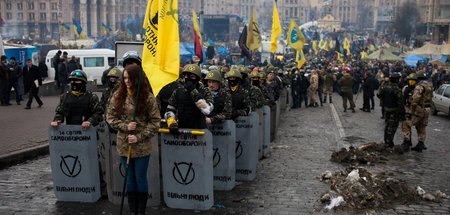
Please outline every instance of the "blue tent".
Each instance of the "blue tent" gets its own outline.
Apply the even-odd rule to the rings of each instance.
[[[407,66],[414,67],[418,66],[417,65],[417,62],[426,62],[427,60],[427,58],[414,54],[410,55],[404,58],[404,62],[405,62]]]

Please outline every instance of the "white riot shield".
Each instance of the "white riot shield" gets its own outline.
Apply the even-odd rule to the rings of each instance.
[[[214,203],[213,188],[213,151],[212,134],[207,130],[200,130],[206,133],[202,135],[183,134],[174,136],[169,133],[161,133],[161,159],[163,182],[163,192],[164,200],[168,207],[183,209],[206,210],[210,209]],[[193,130],[183,129],[185,131],[191,131]]]
[[[80,125],[62,125],[55,129],[50,127],[48,131],[49,137],[49,148],[54,190],[57,200],[62,201],[89,202],[95,202],[101,197],[100,189],[99,170],[97,154],[97,136],[95,128],[92,127],[86,130],[82,130]]]
[[[245,181],[251,181],[255,179],[256,175],[256,168],[258,159],[259,129],[259,118],[257,113],[253,112],[248,116],[243,116],[239,117],[235,120],[236,126],[236,180]]]
[[[282,112],[286,111],[287,105],[287,92],[286,88],[282,88],[280,94],[279,102],[280,104],[280,111]]]
[[[208,131],[209,129],[213,136],[213,160],[214,190],[230,190],[234,188],[235,184],[236,161],[235,156],[236,127],[234,121],[230,120],[227,120],[223,122],[218,124],[212,124],[208,126]]]
[[[262,159],[264,154],[263,153],[263,149],[264,131],[264,118],[263,111],[262,109],[258,109],[255,111],[258,115],[259,121],[259,128],[258,132],[259,136],[258,149],[258,159]]]
[[[271,116],[270,112],[271,113],[270,107],[265,105],[265,106],[262,107],[263,115],[264,120],[263,118],[264,124],[263,122],[264,127],[263,136],[263,154],[266,158],[269,154],[270,150],[270,144],[271,140],[270,139],[270,134]]]

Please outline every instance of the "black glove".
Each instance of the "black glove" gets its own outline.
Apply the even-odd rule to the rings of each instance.
[[[194,82],[190,81],[186,81],[184,84],[185,89],[189,92],[190,92],[195,89],[195,85]]]

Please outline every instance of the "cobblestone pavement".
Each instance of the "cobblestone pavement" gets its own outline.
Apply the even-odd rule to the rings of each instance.
[[[261,160],[258,165],[257,178],[252,182],[239,183],[232,191],[215,192],[215,207],[207,211],[177,210],[164,207],[150,209],[146,214],[311,214],[319,214],[326,213],[318,200],[321,194],[329,189],[328,185],[319,181],[317,177],[326,170],[335,171],[345,168],[329,161],[332,151],[338,149],[344,144],[358,144],[375,141],[380,142],[383,138],[383,123],[378,109],[376,113],[366,113],[359,111],[355,113],[343,113],[340,97],[334,95],[334,107],[342,125],[342,130],[333,115],[333,107],[326,103],[323,107],[292,110],[283,114],[276,140],[273,143],[270,157]],[[0,198],[0,214],[118,214],[119,206],[111,204],[106,200],[101,200],[95,203],[77,203],[57,202],[53,192],[49,157],[45,156],[35,160],[8,168],[0,171],[0,188],[3,192]],[[388,164],[380,164],[369,168],[375,171],[393,171],[396,177],[404,178],[411,186],[420,186],[427,191],[439,190],[450,195],[449,173],[450,159],[449,153],[450,147],[447,143],[450,120],[442,116],[431,116],[428,129],[427,150],[423,153],[410,153],[401,156],[389,158]],[[424,202],[417,205],[400,205],[393,208],[376,211],[328,212],[332,214],[399,214],[450,214],[450,202],[447,200],[440,204]],[[402,137],[396,136],[396,144],[400,143]]]

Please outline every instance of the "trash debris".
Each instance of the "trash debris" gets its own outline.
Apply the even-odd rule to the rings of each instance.
[[[322,174],[320,178],[321,181],[329,180],[332,176],[332,172],[328,170],[323,173]]]
[[[346,203],[345,202],[342,196],[339,196],[335,198],[332,198],[330,204],[325,207],[326,209],[330,210],[341,205],[342,203]]]
[[[426,191],[419,186],[417,186],[416,190],[418,195],[422,196],[426,194]]]
[[[428,193],[423,189],[419,186],[417,186],[416,189],[417,194],[423,199],[429,201],[437,202],[441,202],[443,199],[447,199],[448,197],[447,195],[439,190],[435,191],[435,193],[434,194]]]
[[[444,193],[439,190],[437,190],[434,195],[437,197],[435,198],[444,199],[448,199],[449,197]]]
[[[395,204],[413,204],[419,201],[421,198],[415,189],[407,185],[405,181],[401,179],[397,179],[387,174],[383,173],[375,174],[363,168],[350,167],[346,169],[347,170],[334,172],[329,180],[325,180],[330,186],[330,190],[321,196],[320,201],[327,206],[326,209],[331,208],[335,210],[342,209],[373,209],[386,208]],[[332,201],[338,198],[340,195],[343,201],[332,205]]]
[[[394,154],[399,154],[403,153],[399,145],[397,145],[392,148],[387,147],[382,143],[379,144],[374,142],[371,143],[364,144],[356,148],[352,146],[348,148],[350,149],[343,148],[339,151],[333,152],[331,157],[331,161],[339,163],[343,163],[354,164],[371,165],[377,163],[385,163],[388,159],[385,157]]]

